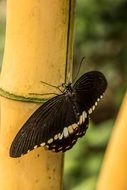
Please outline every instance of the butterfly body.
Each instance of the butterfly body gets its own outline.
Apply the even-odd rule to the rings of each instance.
[[[91,71],[83,75],[77,80],[75,84],[72,83],[66,84],[63,93],[49,100],[37,109],[26,122],[17,134],[12,143],[10,150],[10,157],[19,157],[24,154],[28,153],[29,151],[41,146],[49,150],[56,152],[60,152],[60,151],[64,152],[69,149],[73,147],[77,140],[84,135],[88,127],[89,120],[89,116],[95,108],[95,107],[102,96],[107,86],[107,82],[104,76],[101,72],[95,71]]]

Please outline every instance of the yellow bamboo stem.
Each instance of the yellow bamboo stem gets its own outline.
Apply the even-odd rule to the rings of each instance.
[[[114,130],[106,152],[106,153],[102,167],[102,168],[99,179],[97,185],[97,190],[127,190],[127,93],[126,95],[117,118]]]
[[[63,154],[46,151],[42,148],[34,150],[20,158],[15,159],[9,157],[9,149],[13,139],[26,120],[37,108],[41,104],[37,105],[30,93],[44,93],[55,92],[57,89],[44,85],[39,81],[43,81],[55,85],[59,85],[66,80],[71,80],[72,66],[72,62],[73,26],[73,22],[74,0],[45,0],[47,1],[33,0],[7,0],[7,15],[6,38],[4,57],[0,81],[0,86],[2,90],[2,95],[6,97],[1,97],[1,118],[0,141],[0,190],[60,190],[62,186],[63,158]],[[34,103],[25,103],[26,100],[32,100]],[[39,98],[49,98],[49,96],[42,96]],[[15,101],[11,99],[21,100],[19,101]]]

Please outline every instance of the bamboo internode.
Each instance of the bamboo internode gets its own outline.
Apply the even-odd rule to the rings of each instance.
[[[63,83],[65,79],[70,80],[72,73],[72,62],[70,61],[72,58],[73,32],[73,17],[74,1],[62,0],[49,0],[45,1],[23,0],[7,0],[7,16],[6,39],[4,57],[0,82],[0,86],[2,90],[14,95],[18,100],[18,96],[27,97],[32,97],[31,93],[51,93],[56,91],[56,89],[42,84],[40,81],[44,81],[57,86]],[[9,157],[9,149],[13,139],[26,120],[39,106],[35,103],[26,103],[22,101],[16,101],[10,96],[10,100],[5,97],[1,97],[1,118],[0,141],[0,189],[5,190],[60,190],[62,187],[63,159],[63,153],[53,153],[49,151],[45,151],[42,147],[34,150],[20,158],[15,159]],[[47,96],[41,98],[51,98]]]

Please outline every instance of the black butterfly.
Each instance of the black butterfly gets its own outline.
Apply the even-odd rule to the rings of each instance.
[[[92,71],[84,74],[73,84],[69,83],[68,85],[65,85],[65,88],[62,94],[55,97],[49,100],[37,109],[26,122],[20,130],[14,139],[10,148],[10,157],[19,157],[24,154],[28,153],[29,151],[41,146],[47,148],[45,149],[51,150],[55,152],[60,152],[60,151],[64,152],[69,149],[73,147],[79,137],[82,137],[85,133],[88,127],[89,120],[89,116],[95,108],[98,102],[102,97],[105,90],[107,86],[107,82],[104,76],[101,72],[96,71]]]

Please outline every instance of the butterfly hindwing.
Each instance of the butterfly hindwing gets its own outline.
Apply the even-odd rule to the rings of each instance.
[[[85,120],[86,121],[77,127],[79,128],[76,128],[76,130],[66,138],[60,139],[62,140],[57,140],[52,143],[48,145],[50,147],[47,149],[54,151],[54,152],[58,152],[60,151],[65,152],[67,150],[71,149],[77,141],[79,137],[80,137],[84,136],[88,127],[89,120],[88,116]]]

